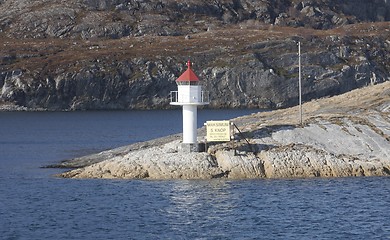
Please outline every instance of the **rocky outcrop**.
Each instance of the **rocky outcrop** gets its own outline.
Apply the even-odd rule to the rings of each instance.
[[[297,104],[297,80],[298,76],[297,41],[302,41],[303,84],[305,101],[325,96],[339,94],[375,82],[389,81],[389,30],[390,6],[386,0],[365,1],[361,0],[335,1],[289,1],[285,0],[269,1],[205,1],[193,0],[184,2],[168,0],[164,1],[146,0],[139,1],[127,0],[73,0],[67,1],[49,0],[5,0],[0,3],[0,102],[17,105],[23,109],[74,110],[103,109],[130,109],[169,108],[169,92],[176,89],[175,82],[189,57],[195,64],[194,69],[201,78],[212,99],[211,107],[227,107],[280,108]]]
[[[169,0],[101,0],[97,1],[85,0],[54,1],[50,0],[29,1],[21,0],[5,0],[0,3],[0,31],[9,37],[16,38],[47,38],[46,37],[82,39],[103,38],[120,38],[126,36],[141,36],[146,34],[161,35],[183,35],[201,32],[214,27],[239,24],[252,25],[273,24],[279,26],[307,27],[318,29],[327,29],[351,23],[385,21],[390,21],[390,4],[385,0],[366,1],[362,0],[334,1],[291,1],[287,0],[259,1],[238,0],[233,2],[224,0],[210,1],[193,0],[184,2]]]
[[[137,148],[132,151],[110,150],[124,153],[113,157],[109,156],[99,162],[61,174],[62,177],[82,178],[167,179],[199,179],[222,178],[237,179],[260,178],[330,177],[363,176],[385,176],[390,175],[390,81],[373,87],[369,87],[336,97],[311,102],[304,105],[305,115],[305,121],[303,126],[297,125],[296,114],[297,108],[255,114],[238,118],[233,121],[240,126],[243,135],[236,135],[235,149],[231,148],[232,144],[228,143],[216,144],[210,146],[207,153],[183,153],[177,148],[180,144],[179,140],[164,142],[159,141],[162,145],[154,145],[141,149]],[[79,162],[78,159],[68,162],[68,167]]]
[[[218,168],[213,168],[213,163],[208,158],[210,157],[205,153],[192,153],[186,154],[186,158],[176,150],[175,145],[179,145],[179,141],[175,141],[160,147],[153,147],[143,150],[132,152],[124,156],[118,157],[108,161],[104,161],[80,170],[75,170],[66,174],[67,177],[88,178],[114,178],[135,179],[139,178],[160,179],[168,179],[173,178],[177,179],[184,178],[182,179],[212,178],[220,175]]]
[[[296,41],[300,40],[303,44],[302,52],[303,100],[307,101],[321,97],[339,94],[369,84],[387,81],[389,77],[387,56],[390,54],[386,31],[389,30],[386,24],[378,24],[376,29],[365,32],[370,25],[350,26],[343,29],[351,35],[343,36],[331,30],[322,33],[327,37],[319,36],[317,31],[312,30],[305,32],[305,37],[298,37],[298,31],[294,30],[297,37],[288,37],[292,32],[239,30],[231,31],[217,31],[194,35],[191,39],[163,37],[157,39],[152,37],[123,39],[110,42],[75,42],[69,45],[67,41],[54,41],[48,44],[42,41],[32,49],[26,51],[24,41],[5,44],[15,47],[11,50],[0,50],[4,53],[2,69],[0,76],[0,100],[33,109],[42,108],[52,110],[126,109],[168,108],[170,99],[169,95],[171,90],[176,90],[175,80],[185,68],[184,63],[188,55],[195,64],[193,69],[200,76],[205,90],[210,91],[211,101],[210,107],[219,108],[249,107],[256,108],[279,108],[297,105],[298,65]],[[188,49],[181,51],[178,47],[177,42],[189,45]],[[372,37],[374,33],[380,35]],[[275,36],[269,37],[272,32]]]

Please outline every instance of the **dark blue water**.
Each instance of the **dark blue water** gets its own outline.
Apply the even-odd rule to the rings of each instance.
[[[297,179],[293,180],[253,180],[231,181],[224,180],[192,181],[80,180],[55,178],[51,175],[62,170],[39,168],[60,160],[127,144],[137,141],[142,141],[181,131],[181,111],[133,111],[129,112],[26,113],[0,113],[0,239],[390,239],[390,178]],[[227,119],[244,113],[246,111],[202,110],[199,114],[199,125],[208,120]]]

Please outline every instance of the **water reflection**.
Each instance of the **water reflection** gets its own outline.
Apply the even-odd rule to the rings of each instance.
[[[233,225],[234,219],[232,213],[236,205],[238,199],[232,190],[232,185],[227,181],[213,180],[211,181],[176,181],[172,183],[172,190],[168,194],[167,192],[170,203],[165,210],[165,211],[170,222],[169,226],[173,232],[180,235],[184,233],[198,237],[202,234],[198,229],[203,229],[210,233],[210,231],[217,236],[224,237],[226,233],[226,229]],[[222,229],[221,226],[222,222],[224,223]]]

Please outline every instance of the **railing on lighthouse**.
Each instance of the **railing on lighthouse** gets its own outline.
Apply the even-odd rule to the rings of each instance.
[[[201,94],[200,99],[199,99],[192,97],[192,98],[187,94],[183,94],[179,95],[179,91],[171,91],[170,94],[170,99],[171,105],[180,105],[184,103],[191,104],[199,104],[200,102],[206,105],[207,104],[209,104],[210,100],[210,98],[209,91],[201,91]]]

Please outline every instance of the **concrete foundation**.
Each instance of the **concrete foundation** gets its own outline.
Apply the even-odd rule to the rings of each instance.
[[[205,150],[205,144],[203,143],[190,143],[192,144],[186,143],[181,143],[181,145],[179,147],[179,151],[184,153],[197,152],[204,152]]]
[[[179,151],[182,152],[186,153],[195,152],[199,152],[198,145],[197,143],[181,143],[180,148],[179,146]]]

